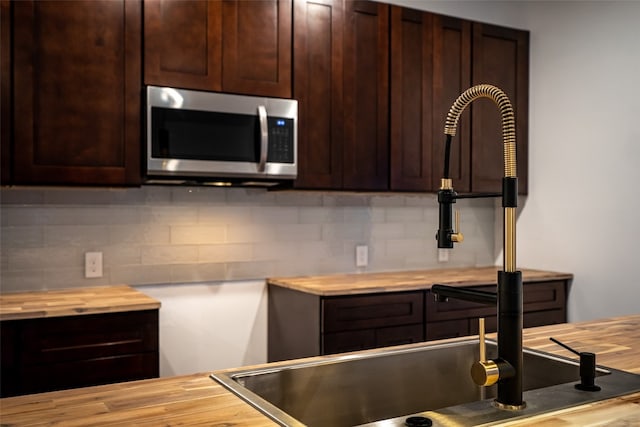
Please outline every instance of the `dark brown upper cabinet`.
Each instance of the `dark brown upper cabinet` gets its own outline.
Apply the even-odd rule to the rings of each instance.
[[[433,39],[434,43],[433,70],[433,137],[432,141],[433,155],[433,190],[437,190],[444,173],[444,145],[445,137],[444,130],[447,113],[455,100],[465,90],[471,86],[471,22],[465,20],[439,15],[435,15],[433,19],[434,28]],[[471,188],[471,126],[470,113],[466,111],[463,118],[459,121],[456,137],[452,140],[450,164],[450,176],[453,181],[453,187],[460,192],[469,192]]]
[[[299,147],[298,152],[298,176],[295,185],[302,188],[342,189],[343,117],[343,35],[344,13],[342,0],[307,0],[294,2],[294,97],[298,102],[299,113],[298,130]]]
[[[9,153],[11,160],[8,165],[3,158],[3,183],[38,184],[130,185],[140,183],[140,178],[141,6],[138,2],[106,0],[87,2],[47,1],[29,1],[3,2],[2,56],[3,122],[8,116],[13,132],[13,141],[3,132],[2,155]],[[13,63],[7,66],[6,47],[12,50]],[[11,30],[7,32],[7,11],[11,16]],[[10,166],[10,173],[4,172],[5,166]]]
[[[433,188],[432,179],[432,143],[433,123],[432,102],[434,89],[433,80],[433,14],[394,6],[391,9],[391,76],[390,80],[391,120],[390,147],[390,189],[404,191],[427,191]]]
[[[434,170],[434,183],[438,185],[444,169],[444,123],[449,109],[457,97],[465,90],[473,85],[485,83],[494,85],[503,90],[512,102],[516,117],[517,164],[520,194],[527,194],[528,157],[528,61],[529,39],[528,32],[437,15],[434,19]],[[487,99],[480,99],[473,102],[461,115],[456,136],[453,140],[451,153],[450,172],[455,190],[463,192],[501,192],[504,172],[501,116],[495,104]]]
[[[389,6],[381,3],[360,1],[345,1],[344,53],[344,90],[343,189],[352,190],[387,190],[389,183]]]
[[[473,84],[489,83],[502,89],[510,99],[515,112],[516,126],[516,153],[519,193],[526,194],[528,189],[528,108],[529,32],[479,23],[473,23],[473,53],[472,80]],[[471,137],[472,141],[471,164],[472,173],[471,190],[475,192],[486,192],[501,191],[504,172],[501,118],[498,110],[490,100],[479,100],[472,105],[471,127]]]
[[[307,0],[295,2],[294,23],[294,96],[299,102],[299,177],[296,182],[297,188],[361,190],[388,190],[389,122],[388,110],[389,70],[389,6],[377,2],[332,0]]]
[[[459,95],[474,84],[491,83],[503,89],[512,101],[516,114],[519,179],[520,193],[527,193],[528,33],[405,8],[377,3],[336,0],[307,0],[296,3],[294,18],[294,97],[300,102],[299,143],[299,179],[295,182],[298,188],[379,191],[417,191],[432,192],[438,190],[444,167],[444,124],[449,109]],[[475,101],[463,114],[452,145],[450,173],[455,189],[460,192],[500,192],[503,172],[501,122],[497,109],[488,99]]]
[[[263,96],[291,98],[291,73],[292,5],[291,0],[237,1],[229,0],[185,1],[177,0],[151,0],[144,3],[145,84]]]

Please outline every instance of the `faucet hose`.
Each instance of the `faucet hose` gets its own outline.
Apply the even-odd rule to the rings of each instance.
[[[489,98],[496,104],[500,112],[502,120],[503,143],[504,147],[504,177],[516,177],[516,144],[515,115],[510,100],[502,90],[492,85],[486,84],[481,84],[469,88],[458,97],[451,107],[447,115],[444,133],[448,136],[455,137],[458,122],[461,115],[464,110],[470,103],[479,98]],[[444,167],[448,172],[448,166]]]

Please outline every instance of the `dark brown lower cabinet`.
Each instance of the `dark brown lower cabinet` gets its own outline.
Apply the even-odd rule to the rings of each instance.
[[[158,377],[159,367],[158,310],[141,311],[2,321],[0,327],[2,332],[1,355],[2,397],[19,395]]]
[[[426,340],[432,340],[478,334],[478,318],[485,317],[485,332],[495,332],[497,328],[496,308],[481,304],[452,299],[446,302],[437,302],[430,291],[426,291]],[[561,280],[548,282],[528,282],[524,284],[523,301],[523,327],[531,327],[566,322],[566,281]],[[475,286],[468,289],[496,292],[496,285],[491,286]]]
[[[268,362],[297,358],[361,350],[478,334],[478,317],[486,317],[486,332],[495,332],[497,328],[496,307],[451,299],[447,302],[436,302],[429,290],[424,290],[356,295],[320,296],[269,284]],[[529,327],[566,322],[566,296],[568,280],[543,282],[525,282],[523,298],[523,327]],[[469,287],[476,290],[496,291],[495,285]]]

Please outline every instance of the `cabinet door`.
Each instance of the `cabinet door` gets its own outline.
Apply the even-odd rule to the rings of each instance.
[[[205,90],[220,91],[222,87],[222,27],[221,20],[222,3],[218,1],[147,0],[144,5],[144,59],[145,63],[144,78],[146,84],[153,85]]]
[[[502,89],[510,99],[516,115],[517,172],[519,179],[519,192],[525,194],[527,190],[528,158],[528,62],[529,36],[528,32],[478,23],[473,23],[473,84],[485,83],[492,84]],[[472,181],[472,192],[492,192],[501,191],[504,172],[501,118],[497,107],[490,100],[477,100],[472,106],[472,158],[471,167],[473,172]]]
[[[350,190],[384,190],[388,188],[389,153],[388,82],[389,6],[381,3],[364,1],[346,1],[344,35],[345,39],[344,58],[344,145],[343,188]]]
[[[444,172],[444,143],[445,139],[444,130],[447,113],[453,103],[461,93],[471,86],[471,22],[440,15],[435,15],[434,19],[433,86],[433,174],[434,191],[438,188]],[[453,186],[457,191],[466,192],[470,191],[471,172],[470,168],[471,140],[470,126],[472,118],[470,112],[466,111],[459,121],[456,136],[452,141],[450,164],[450,176],[453,181]]]
[[[222,87],[225,92],[230,92],[287,98],[291,98],[291,55],[292,19],[291,0],[262,0],[260,1],[225,1],[222,5],[223,56],[222,61]]]
[[[427,191],[432,189],[432,96],[432,25],[433,14],[394,6],[391,9],[391,84],[390,186],[391,190],[410,191]]]
[[[11,51],[11,5],[9,0],[0,0],[0,94],[3,94],[0,98],[1,107],[0,124],[0,184],[5,185],[11,183],[11,172],[12,168],[11,161],[12,157],[11,144],[11,131],[12,127],[11,118],[11,78],[12,74]]]
[[[13,3],[14,55],[14,182],[26,184],[136,184],[140,182],[140,82],[141,8],[139,3],[131,1],[97,0],[89,2],[41,1],[22,1]]]
[[[299,173],[295,185],[300,188],[340,189],[342,185],[342,120],[343,110],[342,75],[343,13],[342,0],[307,0],[295,2],[294,17],[294,98],[298,100],[299,115],[298,128],[298,151]]]

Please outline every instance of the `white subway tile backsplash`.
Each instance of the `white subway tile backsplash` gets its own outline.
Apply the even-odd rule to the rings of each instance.
[[[199,225],[177,225],[171,226],[170,240],[171,244],[208,244],[221,243],[226,241],[226,226],[220,225],[219,226],[205,225],[197,224]]]
[[[4,242],[7,247],[39,247],[44,246],[44,230],[42,226],[34,226],[4,226],[0,232],[0,240]]]
[[[271,225],[258,224],[252,223],[245,224],[235,224],[227,226],[227,243],[246,243],[268,241],[276,241],[278,237],[276,228]]]
[[[251,207],[252,221],[257,224],[295,224],[299,222],[299,211],[297,207],[261,206]]]
[[[170,244],[171,226],[167,224],[155,223],[147,223],[133,226],[129,225],[115,225],[109,226],[109,243],[113,245],[141,245]]]
[[[465,241],[451,251],[449,263],[438,263],[434,236],[438,225],[438,208],[435,195],[409,194],[370,194],[290,191],[276,192],[254,189],[197,187],[146,186],[129,189],[3,188],[0,192],[2,226],[0,230],[1,292],[35,289],[127,283],[133,285],[255,279],[271,276],[308,275],[483,265],[494,263],[496,205],[491,201],[461,200],[456,207],[461,209]],[[104,278],[86,280],[83,275],[84,253],[88,251],[102,251],[104,258]],[[358,269],[355,265],[355,246],[360,244],[369,246],[369,266]]]
[[[279,224],[275,226],[276,236],[276,240],[288,242],[295,241],[314,241],[321,240],[322,236],[322,226],[319,224]]]
[[[198,219],[197,209],[192,206],[150,206],[144,210],[143,214],[146,221],[151,223],[174,224],[196,224]]]
[[[141,263],[149,265],[164,265],[188,263],[198,259],[198,247],[195,245],[157,245],[153,246],[143,246],[141,249]]]
[[[226,273],[226,264],[222,263],[191,263],[189,264],[178,264],[170,266],[170,277],[172,283],[180,283],[201,282],[210,281],[212,277],[225,277]]]
[[[238,262],[250,262],[253,258],[253,245],[249,243],[244,243],[240,244],[234,243],[223,243],[225,244],[207,245],[198,245],[198,257],[197,261],[203,263],[215,263]]]
[[[197,207],[198,219],[198,223],[203,224],[240,224],[240,225],[252,222],[252,210],[246,207],[232,206],[216,206],[202,205]]]
[[[100,225],[95,226],[81,225],[60,225],[56,226],[48,225],[44,227],[44,246],[51,247],[69,246],[73,247],[89,249],[108,245],[110,240],[108,226]]]

